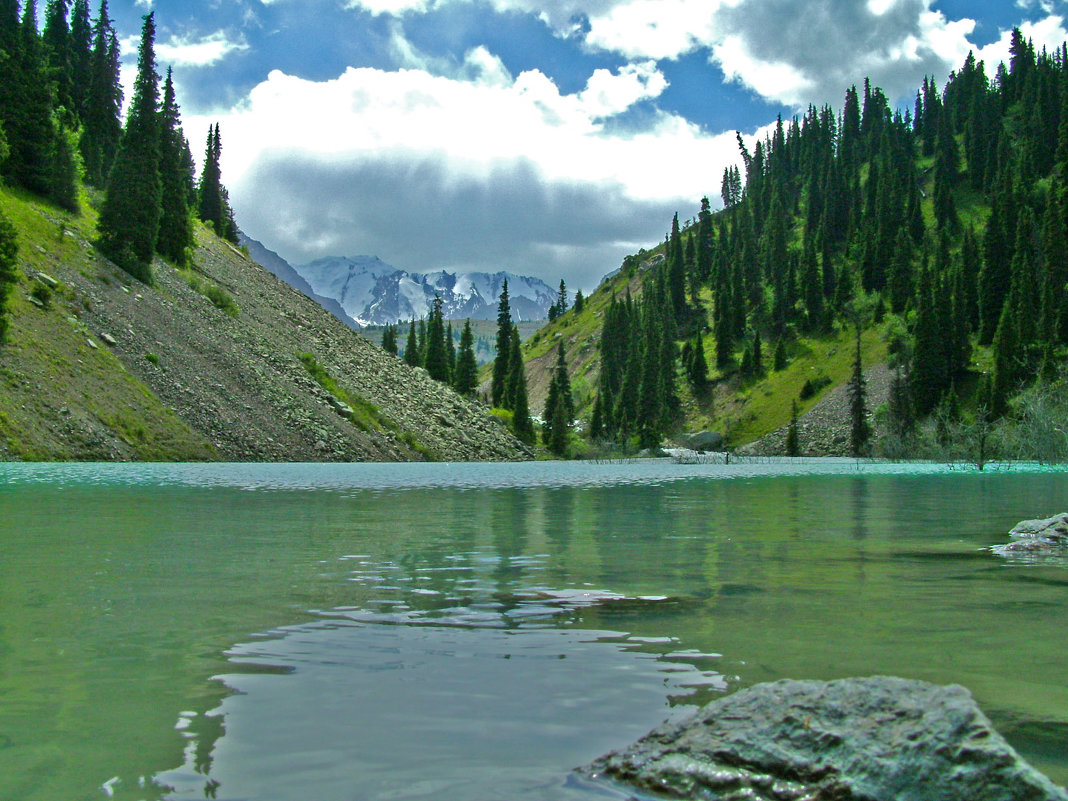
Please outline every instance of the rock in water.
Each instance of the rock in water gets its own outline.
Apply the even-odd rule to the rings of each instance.
[[[1008,533],[1013,541],[1003,545],[991,546],[990,551],[1004,556],[1032,558],[1068,556],[1068,513],[1062,513],[1046,519],[1026,520],[1019,523]]]
[[[687,720],[660,727],[626,749],[600,758],[584,771],[674,798],[726,801],[983,801],[1068,801],[1068,793],[1025,762],[994,729],[967,689],[891,677],[870,677],[823,682],[786,680],[758,685],[712,701]]]

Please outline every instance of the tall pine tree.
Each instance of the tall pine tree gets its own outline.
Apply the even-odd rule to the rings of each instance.
[[[160,175],[160,148],[159,77],[156,72],[154,46],[155,32],[154,13],[144,17],[138,60],[138,73],[121,143],[109,176],[106,197],[98,225],[100,248],[107,256],[140,280],[151,282],[151,265],[159,230],[161,190]]]
[[[493,366],[491,389],[491,402],[493,406],[502,408],[506,394],[512,349],[511,345],[512,325],[507,279],[505,278],[499,298],[497,321],[496,353]]]
[[[160,173],[161,187],[161,213],[156,247],[162,257],[181,267],[185,267],[189,260],[189,251],[194,241],[188,201],[188,186],[190,178],[184,156],[187,146],[182,131],[179,110],[175,97],[171,70],[168,69],[164,90],[161,117]]]

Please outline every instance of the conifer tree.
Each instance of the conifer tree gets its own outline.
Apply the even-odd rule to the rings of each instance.
[[[522,357],[518,329],[513,326],[512,334],[509,338],[510,347],[509,372],[507,379],[507,395],[504,407],[513,411],[513,428],[518,439],[528,445],[533,444],[535,435],[533,424],[530,417],[525,368]]]
[[[542,438],[547,448],[553,453],[559,456],[565,455],[568,441],[568,436],[574,415],[574,403],[571,390],[571,386],[566,364],[563,343],[558,344],[557,357],[543,413]]]
[[[445,337],[445,342],[446,358],[448,370],[449,381],[451,384],[455,372],[457,356],[453,329],[451,321],[446,324]]]
[[[426,345],[424,360],[424,366],[431,378],[438,381],[445,382],[449,380],[448,361],[445,339],[445,332],[442,307],[443,303],[440,296],[435,296],[427,325]]]
[[[213,126],[209,126],[205,150],[204,161],[198,186],[198,201],[197,210],[199,218],[212,226],[218,236],[223,236],[226,228],[226,215],[220,169],[221,145],[219,127],[217,123]]]
[[[7,307],[8,296],[17,281],[16,265],[18,249],[17,236],[14,227],[5,215],[0,210],[0,344],[4,343],[9,325]]]
[[[698,392],[704,389],[708,380],[708,367],[701,334],[696,332],[690,350],[690,356],[687,362],[687,374],[692,387]]]
[[[123,99],[119,63],[120,55],[118,39],[109,15],[107,0],[102,0],[93,29],[93,41],[81,140],[81,151],[87,183],[101,187],[105,185],[122,136],[121,111]]]
[[[394,356],[398,355],[397,330],[396,325],[388,324],[383,329],[381,343],[381,347],[388,353]]]
[[[73,78],[72,72],[70,32],[68,19],[69,9],[69,0],[47,0],[42,38],[48,78],[53,88],[56,107],[64,109],[66,120],[71,123],[75,120],[72,94]]]
[[[575,295],[573,307],[576,314],[580,314],[583,311],[585,299],[581,290],[577,290]]]
[[[165,82],[161,115],[160,177],[161,183],[161,213],[156,247],[160,255],[180,267],[188,266],[189,250],[194,242],[193,231],[188,203],[188,186],[190,178],[184,158],[185,148],[185,138],[182,132],[179,109],[176,100],[172,77],[172,72],[169,68]]]
[[[134,92],[120,146],[109,176],[106,197],[98,225],[100,249],[120,266],[142,281],[151,282],[151,264],[159,229],[161,188],[159,170],[160,161],[159,78],[155,70],[154,40],[155,36],[154,13],[144,17]]]
[[[420,352],[417,337],[415,320],[413,319],[410,323],[404,354],[404,359],[405,363],[412,367],[421,366]]]
[[[469,318],[465,323],[461,334],[459,347],[453,379],[453,386],[457,393],[466,396],[472,395],[477,387],[477,373],[478,369],[473,344],[473,335]]]
[[[491,389],[491,402],[494,407],[502,407],[503,402],[506,394],[508,375],[510,369],[512,325],[507,280],[505,278],[499,300],[497,319],[496,353],[493,366]]]
[[[71,84],[71,112],[75,119],[84,126],[85,115],[87,110],[87,94],[90,81],[92,48],[92,29],[90,19],[90,12],[88,0],[75,0],[71,13],[69,43]]]
[[[850,442],[853,455],[859,457],[865,453],[870,435],[870,427],[867,419],[866,396],[866,382],[864,378],[861,356],[861,330],[858,324],[856,331],[856,346],[853,372],[848,388],[850,399],[851,429]]]
[[[46,78],[43,48],[37,29],[35,0],[26,0],[20,23],[4,34],[9,48],[4,66],[4,80],[0,80],[3,121],[9,146],[9,155],[3,166],[3,175],[24,188],[39,195],[48,196],[53,182],[49,164],[54,138],[50,85]],[[5,28],[11,24],[7,18]]]

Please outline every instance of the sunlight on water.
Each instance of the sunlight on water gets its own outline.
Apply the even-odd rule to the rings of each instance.
[[[1068,473],[1026,466],[984,471],[838,460],[785,460],[696,466],[653,460],[630,463],[541,463],[494,465],[0,465],[0,799],[390,799],[586,799],[629,795],[579,779],[570,769],[721,693],[780,677],[825,678],[883,673],[967,686],[1011,743],[1058,782],[1068,782],[1068,670],[1063,647],[1068,601],[1068,566],[1061,562],[1015,563],[988,552],[1018,520],[1068,510]]]

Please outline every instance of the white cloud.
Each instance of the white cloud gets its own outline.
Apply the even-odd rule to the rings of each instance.
[[[741,36],[731,35],[712,48],[714,60],[720,64],[727,78],[745,85],[765,97],[770,97],[789,105],[800,105],[810,100],[815,83],[797,68],[787,62],[762,59],[750,52],[747,42]]]
[[[157,61],[162,64],[169,64],[176,67],[183,66],[207,66],[215,64],[231,53],[247,50],[249,46],[245,43],[230,40],[226,33],[220,30],[197,39],[186,36],[173,36],[166,42],[157,42],[155,49]]]
[[[662,114],[642,132],[610,133],[602,120],[662,91],[667,83],[652,63],[635,64],[615,72],[595,71],[582,91],[566,95],[544,74],[533,69],[511,78],[493,54],[478,48],[464,60],[472,79],[437,76],[423,70],[349,69],[333,81],[313,82],[274,71],[239,107],[221,115],[187,119],[186,130],[199,131],[218,118],[223,130],[223,174],[239,221],[250,233],[297,262],[329,253],[378,253],[407,268],[465,267],[518,269],[550,278],[565,275],[586,288],[632,250],[660,240],[674,210],[691,217],[702,195],[716,190],[723,166],[738,159],[734,135],[710,136],[679,117]]]
[[[1019,26],[1024,37],[1032,42],[1037,52],[1041,52],[1044,47],[1049,53],[1060,47],[1068,38],[1068,30],[1066,30],[1064,18],[1059,15],[1052,14],[1043,19],[1035,22],[1025,22]],[[985,63],[987,77],[993,77],[998,63],[1008,64],[1010,60],[1011,31],[1004,31],[998,40],[975,50],[975,57]]]

